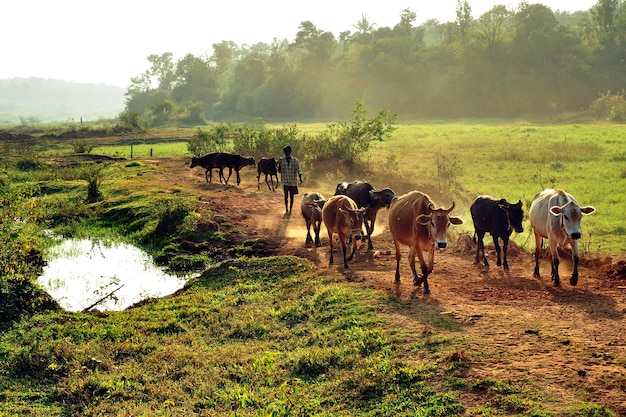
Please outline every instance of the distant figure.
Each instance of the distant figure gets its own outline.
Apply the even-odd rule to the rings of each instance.
[[[302,170],[298,159],[291,156],[292,151],[291,146],[287,145],[283,149],[285,156],[280,158],[277,164],[277,170],[281,175],[281,179],[284,191],[285,217],[289,217],[291,214],[295,195],[299,193],[298,186],[298,179],[300,184],[302,184]]]

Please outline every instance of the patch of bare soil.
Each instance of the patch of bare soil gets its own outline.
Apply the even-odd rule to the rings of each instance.
[[[326,229],[322,227],[322,248],[305,244],[306,229],[296,201],[292,215],[285,218],[282,187],[272,193],[264,184],[257,190],[256,171],[246,167],[241,171],[242,185],[206,184],[202,169],[190,170],[185,160],[159,160],[161,168],[156,173],[165,184],[194,190],[198,195],[198,206],[202,215],[224,228],[231,228],[241,239],[262,237],[271,242],[275,254],[290,254],[306,258],[325,270],[329,268],[344,275],[348,281],[382,291],[396,298],[399,302],[386,307],[384,312],[408,334],[419,335],[423,330],[417,323],[421,315],[434,312],[455,320],[462,328],[461,336],[467,343],[465,353],[472,363],[467,375],[470,380],[491,378],[531,386],[545,395],[544,401],[554,410],[566,410],[582,401],[608,406],[620,416],[626,416],[626,265],[623,254],[610,258],[586,260],[579,269],[579,284],[573,288],[569,283],[571,264],[566,257],[561,260],[562,287],[553,287],[550,278],[550,265],[546,255],[540,260],[541,278],[533,278],[533,255],[519,249],[513,241],[509,250],[509,273],[495,265],[495,250],[489,244],[487,250],[491,265],[489,270],[474,261],[476,247],[468,235],[463,234],[445,250],[437,252],[434,272],[429,278],[431,295],[422,295],[422,288],[413,286],[407,259],[408,249],[403,247],[401,263],[401,284],[393,283],[396,264],[394,246],[386,225],[386,210],[379,213],[373,240],[375,251],[368,251],[366,245],[359,246],[347,272],[342,267],[340,250],[335,243],[335,266],[328,266],[329,244]],[[300,192],[316,191],[330,197],[334,190],[321,190],[312,179],[300,186]],[[479,405],[484,399],[467,397],[462,399],[467,406]]]

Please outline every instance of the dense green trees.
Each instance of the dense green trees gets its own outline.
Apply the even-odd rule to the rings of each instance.
[[[601,0],[589,11],[573,13],[555,12],[541,4],[520,3],[515,10],[499,4],[477,18],[472,17],[471,1],[457,0],[456,21],[444,23],[432,19],[417,27],[417,13],[404,9],[393,27],[378,27],[372,19],[364,15],[338,37],[308,21],[302,21],[292,42],[276,40],[270,45],[239,46],[227,40],[213,46],[213,55],[204,57],[188,55],[174,63],[171,52],[147,57],[151,67],[134,79],[126,94],[128,110],[143,113],[151,123],[168,123],[174,120],[198,121],[206,119],[230,121],[259,117],[270,120],[345,118],[353,102],[359,101],[369,108],[391,108],[405,119],[441,117],[503,117],[530,114],[550,114],[587,108],[602,92],[623,90],[626,79],[622,59],[626,50],[626,6],[616,0]]]

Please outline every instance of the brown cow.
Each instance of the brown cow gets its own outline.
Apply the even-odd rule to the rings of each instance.
[[[327,229],[330,243],[330,257],[329,264],[333,266],[333,233],[337,233],[340,241],[343,252],[344,268],[349,268],[347,261],[351,260],[356,249],[356,241],[361,239],[364,208],[359,209],[354,201],[349,197],[342,195],[330,197],[326,202],[322,210],[322,215],[323,221]],[[346,254],[347,250],[347,242],[352,241],[352,248],[349,255]]]
[[[413,191],[404,195],[394,198],[390,207],[388,225],[393,238],[396,250],[396,265],[395,282],[400,283],[400,273],[399,266],[401,257],[400,245],[406,245],[410,247],[409,256],[409,264],[413,274],[414,285],[418,285],[423,281],[424,285],[423,294],[430,294],[427,277],[433,271],[435,246],[444,249],[447,245],[447,231],[450,224],[459,225],[464,222],[461,218],[448,215],[455,207],[454,201],[449,209],[436,208],[429,196],[417,191]],[[418,279],[418,274],[415,267],[415,255],[419,258],[422,274],[422,280]],[[429,251],[429,262],[428,267],[424,259],[423,251]]]
[[[302,198],[301,205],[301,213],[306,223],[307,233],[305,242],[306,244],[314,242],[316,247],[322,246],[319,235],[322,221],[322,210],[326,200],[322,194],[314,192],[305,192]],[[315,240],[313,240],[310,231],[311,226],[313,226],[315,236]]]

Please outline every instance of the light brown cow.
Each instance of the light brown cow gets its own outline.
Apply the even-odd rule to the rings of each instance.
[[[319,235],[322,221],[322,209],[326,201],[326,200],[322,194],[314,192],[307,192],[303,194],[301,202],[301,212],[306,224],[307,229],[307,233],[305,242],[306,244],[314,242],[316,247],[322,246]],[[313,240],[310,231],[311,226],[313,226],[315,236],[315,240]]]
[[[396,250],[396,265],[395,282],[400,283],[400,276],[399,265],[401,257],[400,249],[401,245],[409,246],[409,264],[413,274],[414,285],[424,284],[423,289],[424,294],[430,293],[427,277],[433,271],[435,247],[444,249],[447,245],[447,231],[450,224],[459,225],[464,222],[461,218],[448,215],[455,207],[454,201],[449,209],[436,208],[429,196],[417,191],[413,191],[404,195],[394,198],[389,209],[389,218],[388,225],[393,238]],[[419,279],[415,266],[415,255],[419,258],[423,278]],[[427,251],[429,255],[429,262],[428,267],[424,259],[423,251]]]
[[[326,202],[322,210],[322,215],[323,221],[328,232],[330,249],[330,257],[329,264],[333,266],[333,234],[337,232],[343,252],[344,268],[349,268],[347,261],[352,260],[356,247],[356,241],[361,239],[363,216],[366,208],[359,209],[354,201],[349,197],[342,195],[330,197]],[[350,240],[352,243],[351,253],[347,256],[347,245]]]

